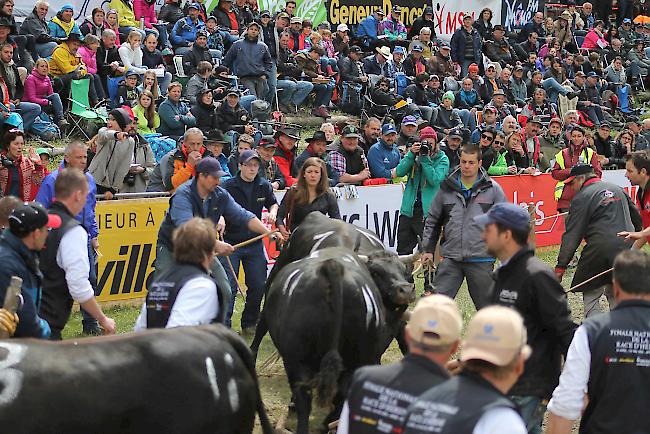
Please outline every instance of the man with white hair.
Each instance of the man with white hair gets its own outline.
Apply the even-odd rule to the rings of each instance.
[[[116,42],[117,35],[112,29],[107,29],[102,32],[102,36],[99,47],[96,54],[98,75],[99,75],[105,90],[107,91],[107,78],[123,75],[126,71],[117,47]]]
[[[49,9],[49,3],[44,0],[38,0],[35,4],[32,13],[26,17],[20,27],[20,35],[33,35],[36,42],[35,46],[38,56],[44,58],[49,58],[58,44],[50,34],[47,21],[47,16]]]

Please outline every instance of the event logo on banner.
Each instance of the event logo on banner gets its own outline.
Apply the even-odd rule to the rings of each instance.
[[[328,21],[335,26],[342,23],[352,26],[356,26],[376,9],[380,7],[387,13],[392,10],[393,5],[399,5],[402,9],[400,17],[400,21],[406,26],[411,26],[414,21],[422,15],[425,6],[430,5],[428,2],[420,0],[405,0],[401,1],[381,0],[373,0],[362,4],[354,0],[329,0],[326,2],[328,15]]]
[[[480,13],[484,8],[488,8],[492,10],[493,14],[492,25],[497,24],[497,20],[501,18],[502,5],[501,0],[447,0],[443,1],[433,1],[435,29],[438,38],[446,41],[450,40],[454,32],[462,27],[463,16],[470,13],[475,20],[479,18]]]
[[[509,31],[523,27],[526,23],[531,22],[535,13],[544,9],[544,0],[504,0],[501,17],[503,26]]]

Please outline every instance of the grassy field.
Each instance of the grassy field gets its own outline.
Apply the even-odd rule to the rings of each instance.
[[[277,362],[273,365],[258,372],[264,401],[270,416],[274,422],[285,413],[290,397],[289,389],[281,362]],[[116,320],[119,334],[131,331],[138,315],[140,310],[140,306],[115,306],[107,309],[107,314]],[[457,297],[457,301],[461,310],[465,325],[476,311],[464,284]],[[81,337],[81,318],[79,312],[75,312],[63,333],[65,339]],[[580,322],[583,316],[581,298],[579,294],[569,294],[569,302],[575,322]],[[267,335],[261,346],[258,358],[258,366],[273,354],[275,348]],[[538,256],[553,268],[557,255],[557,249],[546,248],[539,250]],[[389,363],[396,362],[401,358],[401,354],[395,342],[393,343],[383,357],[382,363]],[[314,406],[312,414],[312,427],[317,428],[327,412]],[[233,325],[235,330],[239,331],[239,320],[243,307],[242,298],[238,297],[236,304]],[[565,286],[567,288],[574,271],[570,269],[564,279]],[[422,280],[415,282],[418,286],[418,294],[421,293]],[[288,419],[287,427],[292,428],[294,420]]]

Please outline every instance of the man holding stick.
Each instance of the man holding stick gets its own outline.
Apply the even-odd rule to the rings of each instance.
[[[626,162],[626,176],[632,185],[638,186],[638,190],[636,196],[636,200],[642,219],[644,230],[636,232],[622,232],[617,235],[627,238],[625,240],[635,240],[634,248],[640,249],[650,238],[650,152],[646,150],[634,152],[630,155]]]
[[[571,286],[583,293],[584,315],[588,317],[602,312],[600,305],[600,297],[605,294],[612,309],[613,305],[613,297],[610,274],[605,272],[611,268],[617,254],[629,248],[632,243],[616,236],[619,232],[639,230],[641,226],[641,217],[631,198],[619,186],[603,181],[596,175],[592,166],[587,164],[579,164],[571,167],[570,176],[564,181],[567,188],[575,190],[575,196],[570,205],[555,272],[556,276],[561,280],[570,262],[582,240],[586,240]]]
[[[159,230],[157,244],[157,254],[155,263],[156,277],[173,267],[173,248],[172,235],[174,230],[193,217],[209,218],[216,226],[223,216],[226,222],[231,221],[247,226],[250,231],[261,234],[265,234],[269,232],[265,225],[252,213],[242,208],[227,191],[220,187],[221,177],[224,173],[219,162],[214,157],[207,157],[200,160],[195,169],[195,177],[178,187],[170,200],[170,207]],[[220,262],[213,259],[211,263],[211,273],[216,283],[225,306],[229,305],[231,290],[225,271]],[[231,255],[234,251],[233,246],[225,242],[217,241],[214,249],[218,255]]]

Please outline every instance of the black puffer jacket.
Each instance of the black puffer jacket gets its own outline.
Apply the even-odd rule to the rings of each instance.
[[[216,112],[218,121],[217,122],[217,128],[223,132],[227,132],[233,130],[243,135],[245,125],[249,124],[250,117],[247,111],[239,104],[234,108],[231,107],[225,102],[218,107]]]
[[[197,72],[198,63],[202,61],[206,61],[212,63],[212,58],[210,53],[207,47],[200,47],[194,43],[191,50],[183,54],[182,59],[183,66],[183,70],[184,74],[191,77],[193,75]]]
[[[527,329],[528,343],[533,350],[531,357],[527,360],[524,373],[510,391],[510,395],[533,396],[548,398],[557,385],[561,369],[561,357],[566,355],[576,327],[572,320],[565,293],[563,288],[555,276],[551,268],[535,257],[534,250],[524,247],[503,266],[496,269],[494,276],[494,283],[492,289],[492,303],[514,308],[522,315]]]
[[[163,5],[159,13],[158,20],[167,23],[167,29],[170,34],[176,22],[184,17],[186,15],[180,7],[180,1],[177,3],[168,3]]]
[[[196,120],[196,127],[200,129],[203,133],[207,135],[210,130],[218,129],[218,121],[216,111],[214,105],[207,105],[199,101],[193,105],[190,111],[194,116]]]

